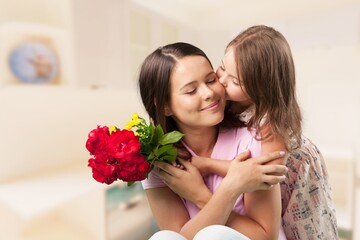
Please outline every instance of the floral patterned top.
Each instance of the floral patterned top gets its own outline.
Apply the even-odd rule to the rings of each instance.
[[[324,159],[317,147],[307,138],[303,136],[299,147],[287,154],[286,164],[288,171],[285,181],[281,183],[282,207],[282,223],[287,239],[293,240],[308,239],[323,239],[329,240],[338,239],[338,233],[336,216],[332,196],[332,192],[328,177],[328,174]],[[250,108],[239,115],[239,119],[246,124],[254,113],[254,109]]]

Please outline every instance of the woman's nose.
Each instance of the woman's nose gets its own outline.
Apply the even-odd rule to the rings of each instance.
[[[202,96],[203,94],[203,99],[206,100],[211,99],[213,97],[214,93],[214,91],[210,88],[206,86],[203,88]]]

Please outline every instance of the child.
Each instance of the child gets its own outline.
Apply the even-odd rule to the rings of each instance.
[[[287,239],[337,239],[337,224],[326,167],[322,155],[314,144],[308,139],[302,135],[300,109],[296,99],[295,78],[295,69],[290,48],[282,34],[272,28],[265,26],[253,26],[241,33],[228,44],[225,55],[217,72],[220,81],[226,89],[226,97],[229,102],[228,110],[238,115],[239,119],[245,123],[248,129],[254,131],[254,138],[262,142],[262,154],[280,149],[285,146],[288,151],[288,155],[285,163],[289,170],[285,181],[281,183],[282,207],[282,223]],[[203,176],[211,172],[224,176],[228,170],[223,161],[206,159],[193,157],[192,161],[194,165],[198,167]]]

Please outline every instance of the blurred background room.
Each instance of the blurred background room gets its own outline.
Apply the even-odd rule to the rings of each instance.
[[[137,74],[142,60],[157,47],[177,41],[191,42],[205,51],[216,68],[219,64],[226,45],[236,34],[252,25],[263,24],[271,26],[282,32],[289,42],[293,52],[296,67],[298,96],[304,116],[304,133],[318,145],[326,160],[332,185],[341,239],[360,239],[360,96],[360,0],[254,0],[250,1],[238,0],[54,0],[0,0],[0,223],[0,239],[17,240],[67,239],[72,240],[146,240],[157,228],[148,206],[143,190],[139,184],[129,187],[120,181],[107,186],[94,181],[91,176],[91,169],[87,167],[88,153],[85,147],[88,132],[98,125],[112,125],[123,126],[135,111],[146,117],[136,87]]]

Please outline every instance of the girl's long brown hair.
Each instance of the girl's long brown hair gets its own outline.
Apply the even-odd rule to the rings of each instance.
[[[248,123],[248,128],[255,128],[257,131],[257,136],[260,136],[260,132],[265,126],[269,126],[272,134],[281,137],[284,141],[288,149],[295,148],[299,144],[302,130],[301,127],[301,112],[296,97],[295,69],[292,54],[288,43],[281,33],[270,27],[261,25],[251,27],[241,33],[237,36],[228,44],[227,49],[232,48],[234,52],[237,69],[237,74],[246,92],[251,99],[255,106],[255,113]],[[261,136],[262,140],[268,136]]]

